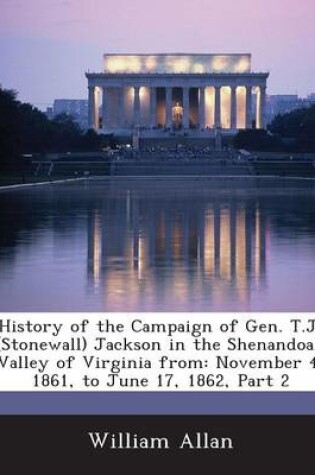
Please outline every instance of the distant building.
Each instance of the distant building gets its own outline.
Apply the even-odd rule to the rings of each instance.
[[[46,114],[49,118],[53,118],[60,114],[64,113],[70,116],[78,123],[81,128],[86,129],[88,126],[88,101],[81,99],[55,99],[52,107],[47,108]]]

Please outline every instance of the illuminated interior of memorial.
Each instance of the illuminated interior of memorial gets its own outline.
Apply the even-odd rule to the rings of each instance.
[[[266,128],[265,105],[268,73],[263,72],[257,73],[251,71],[251,54],[163,54],[149,55],[105,54],[103,58],[103,71],[99,73],[86,73],[89,91],[89,124],[92,128],[112,131],[140,129],[144,131],[156,131],[167,128],[171,129],[196,130],[208,134],[216,128],[232,132],[247,128]],[[177,108],[181,108],[180,115]]]

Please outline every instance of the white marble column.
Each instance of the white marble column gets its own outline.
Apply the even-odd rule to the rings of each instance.
[[[157,113],[156,109],[157,105],[157,101],[156,96],[157,92],[155,87],[150,87],[150,124],[151,128],[157,127],[156,126],[156,121],[157,123],[156,117],[156,113]]]
[[[246,86],[246,129],[251,129],[252,127],[252,87],[250,86]]]
[[[215,107],[214,122],[214,126],[217,127],[221,127],[221,88],[216,86],[214,89],[215,89]]]
[[[187,87],[183,87],[182,92],[183,90],[183,127],[185,128],[189,128],[189,88]]]
[[[95,113],[96,109],[95,104],[95,87],[93,86],[89,86],[88,103],[88,124],[90,128],[96,128],[95,117],[96,114]]]
[[[138,86],[134,87],[134,95],[133,114],[133,123],[135,127],[138,127],[140,124],[140,88],[141,87]]]
[[[166,113],[165,114],[166,119],[165,122],[165,126],[169,128],[172,126],[172,88],[170,87],[166,87],[165,104]]]
[[[199,125],[200,129],[204,129],[205,125],[205,87],[200,87],[199,90]]]
[[[102,90],[102,128],[105,129],[108,125],[108,92],[107,88],[103,87]]]
[[[237,127],[237,111],[236,92],[236,88],[237,87],[233,86],[231,88],[231,129],[236,129]]]
[[[125,91],[124,87],[122,87],[118,89],[118,122],[121,127],[124,127],[125,125],[125,121],[124,102],[124,91]]]
[[[266,88],[265,86],[261,86],[260,89],[260,127],[261,129],[265,129],[266,127]]]

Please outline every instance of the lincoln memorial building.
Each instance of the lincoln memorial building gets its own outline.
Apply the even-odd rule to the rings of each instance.
[[[166,130],[198,134],[213,134],[215,130],[221,129],[223,133],[235,133],[238,129],[266,127],[265,103],[266,99],[266,82],[269,74],[265,72],[251,72],[251,54],[158,54],[154,55],[144,54],[105,54],[103,58],[103,71],[99,73],[87,73],[89,96],[89,126],[106,133],[129,133],[137,129],[142,134],[158,134]]]

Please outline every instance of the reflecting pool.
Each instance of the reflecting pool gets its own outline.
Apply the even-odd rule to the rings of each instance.
[[[225,311],[313,311],[315,306],[315,184],[313,180],[240,178],[146,178],[91,179],[86,181],[41,186],[0,192],[0,311],[116,311],[120,310]]]

